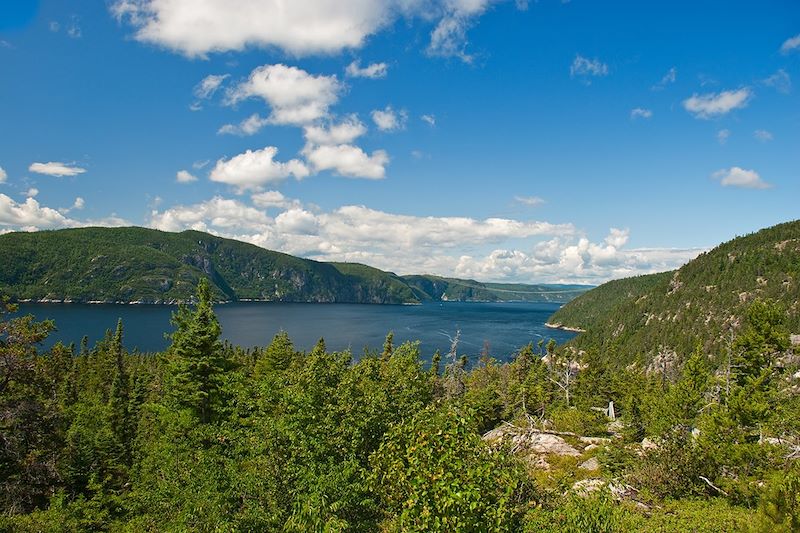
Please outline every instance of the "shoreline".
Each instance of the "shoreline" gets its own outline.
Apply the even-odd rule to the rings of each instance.
[[[575,327],[566,326],[560,323],[555,323],[545,322],[545,327],[552,329],[556,329],[566,331],[577,333],[583,333],[587,330],[581,328]]]
[[[212,302],[216,305],[243,303],[295,303],[333,305],[338,304],[361,305],[386,305],[419,306],[428,303],[438,303],[442,304],[457,303],[479,303],[490,304],[494,303],[551,304],[558,304],[563,306],[564,302],[556,302],[544,300],[540,301],[512,300],[495,301],[487,300],[433,300],[413,302],[332,302],[306,301],[292,301],[242,298],[235,300],[223,300]],[[128,305],[151,306],[175,306],[183,304],[193,305],[195,300],[158,300],[154,301],[142,300],[125,301],[121,300],[84,300],[47,298],[37,299],[28,298],[11,300],[15,304],[56,304],[60,305],[67,304],[90,305]],[[580,329],[546,323],[545,326],[554,329],[583,332]]]

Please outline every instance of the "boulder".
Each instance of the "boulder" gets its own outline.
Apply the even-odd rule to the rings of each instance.
[[[512,451],[527,454],[553,454],[563,456],[579,457],[581,452],[557,435],[532,428],[521,428],[509,424],[505,424],[488,432],[483,436],[483,440],[492,444],[507,444],[511,446]]]
[[[600,466],[599,462],[596,458],[592,457],[579,465],[578,468],[585,470],[591,471],[595,471],[599,470]]]

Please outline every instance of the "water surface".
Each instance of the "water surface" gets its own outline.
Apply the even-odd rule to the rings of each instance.
[[[406,341],[421,341],[422,357],[428,360],[436,349],[446,353],[456,332],[460,331],[459,353],[477,357],[487,341],[492,356],[505,361],[527,342],[553,338],[560,344],[574,337],[573,333],[546,328],[544,324],[549,316],[559,308],[561,304],[547,303],[481,303],[439,302],[413,306],[393,305],[279,303],[248,302],[219,305],[214,307],[222,327],[223,337],[232,343],[246,347],[266,345],[279,330],[287,331],[298,349],[310,350],[321,336],[330,350],[350,349],[357,357],[365,348],[381,349],[386,333],[393,330],[396,344]],[[175,308],[170,306],[101,304],[22,304],[20,312],[33,314],[39,319],[54,318],[58,330],[48,340],[48,345],[58,341],[78,343],[87,334],[91,345],[103,336],[106,330],[115,328],[118,317],[124,319],[126,348],[144,351],[161,351],[170,343],[163,335],[171,331],[170,317]]]

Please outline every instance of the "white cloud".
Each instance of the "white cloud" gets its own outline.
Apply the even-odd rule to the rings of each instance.
[[[368,37],[389,26],[400,17],[421,19],[426,22],[435,22],[427,52],[433,56],[458,57],[468,62],[472,58],[466,51],[466,32],[495,0],[329,0],[237,0],[234,6],[227,0],[114,0],[110,8],[119,21],[127,21],[134,29],[134,36],[137,40],[158,45],[190,57],[204,57],[211,53],[243,49],[247,47],[277,48],[293,56],[316,54],[332,54],[361,47]]]
[[[697,118],[707,119],[726,114],[732,110],[745,107],[753,96],[753,92],[749,88],[745,87],[737,90],[731,90],[718,93],[710,93],[702,95],[695,94],[691,97],[683,101],[683,107]]]
[[[783,54],[787,54],[795,50],[800,49],[800,34],[795,36],[788,39],[783,42],[780,50]]]
[[[0,194],[0,225],[9,226],[28,230],[45,229],[75,225],[77,223],[69,219],[54,209],[41,206],[37,200],[30,196],[23,203],[18,203],[4,194]]]
[[[672,84],[676,81],[677,75],[677,69],[673,66],[662,78],[662,79],[650,89],[655,90],[662,90],[667,86]]]
[[[215,233],[222,231],[235,229],[239,231],[266,231],[273,222],[265,213],[258,209],[246,205],[236,200],[217,196],[207,201],[189,206],[183,206],[179,205],[161,212],[152,211],[149,221],[149,226],[166,231],[180,231],[186,229],[193,229],[201,231],[211,231]]]
[[[39,193],[40,191],[36,188],[30,188],[26,191],[25,195],[30,198],[36,197]]]
[[[1,166],[0,168],[0,183],[4,183],[7,179],[7,173]]]
[[[466,62],[472,62],[473,56],[467,53],[467,31],[495,0],[444,0],[440,2],[441,6],[440,19],[431,34],[430,43],[427,49],[427,53],[432,56],[447,57],[456,57]],[[420,5],[424,11],[429,11],[431,7]]]
[[[360,121],[356,115],[349,115],[338,123],[330,124],[326,126],[320,125],[312,125],[304,127],[304,133],[306,140],[310,143],[317,145],[328,145],[349,144],[364,134],[367,130],[366,126]]]
[[[760,176],[756,171],[743,169],[735,166],[728,169],[722,169],[714,173],[712,177],[719,180],[722,185],[742,188],[761,189],[772,188],[771,184],[764,182]]]
[[[780,69],[772,75],[761,81],[765,85],[771,87],[781,93],[786,94],[791,93],[792,84],[790,75],[784,69]]]
[[[227,98],[228,104],[234,104],[242,100],[255,97],[262,98],[271,108],[272,112],[269,118],[271,123],[301,125],[308,124],[327,116],[329,107],[338,100],[338,96],[343,87],[335,76],[313,75],[301,69],[280,64],[264,65],[253,70],[248,79],[228,90]]]
[[[270,119],[262,117],[256,113],[245,119],[237,125],[231,124],[226,124],[219,128],[217,134],[230,134],[242,136],[250,136],[257,133],[264,127],[270,123]]]
[[[636,107],[638,108],[631,109],[630,116],[631,119],[635,119],[639,118],[648,119],[652,117],[653,113],[650,109]]]
[[[210,174],[210,180],[234,186],[240,192],[245,190],[252,189],[258,190],[265,185],[279,182],[290,176],[301,179],[309,175],[309,170],[303,162],[295,159],[284,162],[275,161],[274,158],[278,151],[276,147],[269,146],[259,150],[248,150],[227,160],[219,159]]]
[[[86,172],[86,170],[69,163],[54,162],[42,163],[37,162],[30,165],[28,170],[31,172],[53,176],[59,177],[68,176],[74,176]]]
[[[389,157],[385,150],[374,150],[370,156],[359,147],[347,144],[317,146],[309,143],[303,150],[303,154],[315,172],[330,170],[341,176],[354,178],[381,179],[385,177],[385,167],[389,162]]]
[[[283,209],[274,218],[240,201],[217,197],[199,204],[173,207],[160,212],[154,211],[149,222],[151,226],[170,231],[192,228],[246,241],[270,249],[319,260],[360,262],[402,274],[426,273],[491,280],[554,282],[563,281],[596,283],[611,278],[672,269],[696,256],[701,249],[625,249],[629,236],[629,230],[612,228],[602,242],[595,243],[578,233],[572,225],[498,218],[479,219],[463,217],[412,216],[386,212],[353,205],[325,211],[303,206],[274,190],[253,195],[253,203],[259,207]],[[513,241],[519,248],[505,248]]]
[[[79,19],[74,16],[71,22],[67,29],[67,34],[70,38],[77,39],[82,38],[82,32],[81,28],[78,23]]]
[[[176,174],[176,181],[179,183],[189,183],[197,181],[198,178],[186,170],[179,170]]]
[[[434,115],[430,114],[424,114],[420,116],[421,120],[425,122],[433,128],[436,124],[436,119]]]
[[[404,129],[407,121],[407,112],[403,110],[396,111],[390,106],[388,106],[382,110],[373,110],[371,113],[372,120],[381,131],[393,131],[395,130]]]
[[[730,130],[726,129],[722,129],[717,132],[717,139],[719,144],[724,146],[727,142],[731,134]]]
[[[581,77],[583,78],[605,76],[608,74],[609,70],[607,65],[598,59],[589,59],[578,54],[577,53],[570,67],[570,75],[573,77]]]
[[[534,207],[544,204],[545,200],[540,197],[536,196],[515,196],[514,200],[518,203],[529,206]]]
[[[293,0],[288,2],[281,0],[238,0],[234,6],[227,0],[116,0],[111,7],[112,13],[119,19],[127,19],[136,30],[134,35],[137,40],[160,45],[191,57],[204,56],[209,53],[243,49],[249,46],[276,47],[297,56],[318,53],[327,54],[361,46],[365,38],[389,23],[394,14],[403,5],[410,5],[417,2],[380,0]]]
[[[207,166],[210,162],[210,160],[199,160],[192,163],[192,168],[198,170],[199,170]]]
[[[758,140],[762,142],[767,142],[773,140],[773,136],[771,132],[762,129],[758,129],[754,131],[754,137]]]
[[[58,212],[65,215],[74,210],[82,210],[85,206],[85,200],[81,197],[76,197],[76,198],[72,206],[68,208],[62,208],[58,209]]]
[[[213,96],[221,86],[225,79],[229,78],[229,74],[225,74],[223,75],[209,75],[204,78],[194,87],[193,92],[194,96],[199,99],[207,99]]]
[[[329,170],[340,176],[355,178],[380,179],[385,178],[385,168],[389,161],[389,155],[383,150],[376,150],[368,155],[362,148],[351,144],[367,131],[366,126],[360,121],[356,115],[349,115],[337,123],[309,125],[304,128],[304,135],[307,141],[301,153],[306,159],[314,173]]]
[[[360,61],[355,60],[347,66],[345,71],[347,76],[357,78],[365,78],[374,79],[385,78],[388,73],[388,66],[385,62],[377,63],[372,63],[362,68],[360,65]]]
[[[258,207],[265,208],[286,208],[293,205],[299,205],[298,201],[287,199],[284,195],[278,191],[266,191],[254,194],[251,197],[253,204]]]

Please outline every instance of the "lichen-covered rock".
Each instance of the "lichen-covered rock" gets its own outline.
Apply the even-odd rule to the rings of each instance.
[[[582,453],[557,435],[532,428],[521,428],[507,424],[487,432],[483,437],[484,441],[494,444],[509,444],[513,452],[541,454],[551,454],[578,457]]]

